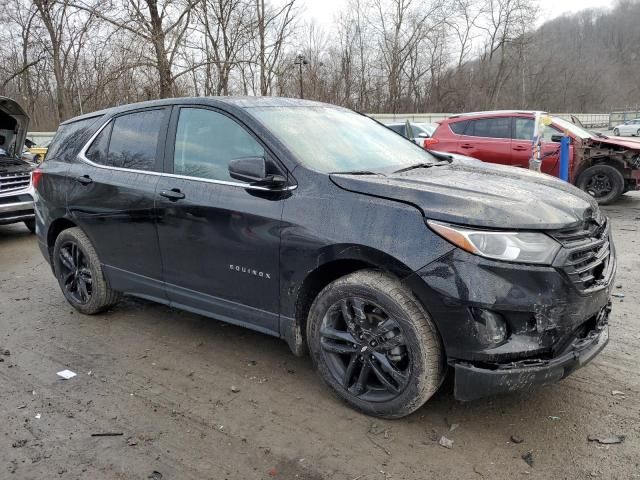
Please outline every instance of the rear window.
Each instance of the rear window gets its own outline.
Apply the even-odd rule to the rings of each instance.
[[[92,117],[61,125],[58,129],[50,144],[45,160],[55,159],[61,161],[69,162],[73,160],[89,137],[94,132],[90,127],[94,126],[102,116],[98,116]]]

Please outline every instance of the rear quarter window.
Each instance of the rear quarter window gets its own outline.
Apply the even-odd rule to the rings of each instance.
[[[460,135],[464,134],[466,129],[469,122],[465,120],[466,121],[462,121],[454,122],[449,124],[449,127],[453,133]]]
[[[85,143],[93,133],[98,121],[104,116],[100,115],[61,125],[58,129],[50,144],[45,160],[46,161],[55,159],[59,161],[70,162],[75,158]]]

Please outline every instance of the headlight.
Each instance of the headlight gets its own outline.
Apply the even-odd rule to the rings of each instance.
[[[427,220],[428,225],[436,232],[450,242],[464,250],[474,254],[489,258],[520,263],[539,264],[550,265],[558,252],[560,245],[550,237],[542,233],[532,232],[516,232],[476,230]]]

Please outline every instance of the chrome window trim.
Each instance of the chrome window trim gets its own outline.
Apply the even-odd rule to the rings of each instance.
[[[80,151],[77,156],[82,162],[94,167],[109,170],[168,177],[214,184],[228,186],[239,187],[248,190],[252,190],[268,192],[278,192],[291,191],[297,188],[296,184],[277,189],[253,185],[245,183],[217,180],[176,174],[171,173],[132,169],[119,167],[115,167],[99,164],[92,161],[86,157],[86,153],[95,139],[102,131],[114,118],[110,118],[93,134]]]

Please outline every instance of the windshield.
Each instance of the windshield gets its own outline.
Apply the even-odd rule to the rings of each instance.
[[[251,108],[250,112],[266,126],[297,158],[299,162],[309,168],[323,173],[361,171],[392,171],[420,163],[434,163],[435,159],[418,145],[404,138],[386,127],[367,117],[348,110],[339,108],[318,106],[319,107],[261,107]]]
[[[562,130],[567,130],[574,135],[584,139],[591,138],[593,135],[587,130],[559,117],[553,117],[553,123],[557,126]]]

